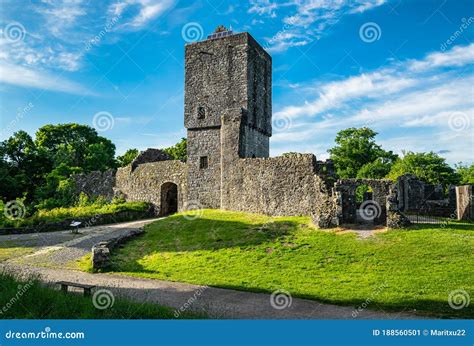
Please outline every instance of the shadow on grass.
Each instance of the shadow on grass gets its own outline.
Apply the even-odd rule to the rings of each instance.
[[[449,231],[454,230],[474,231],[474,223],[470,224],[465,223],[465,224],[456,223],[452,222],[454,223],[439,224],[421,223],[414,223],[407,228],[407,230],[412,230],[417,229],[415,230],[428,229],[437,229]]]
[[[304,299],[315,301],[322,303],[354,308],[355,309],[343,317],[349,319],[356,318],[351,314],[358,309],[364,307],[371,311],[385,312],[416,315],[428,317],[448,319],[470,319],[474,318],[474,306],[468,305],[460,309],[452,309],[448,303],[448,296],[445,301],[439,301],[427,299],[416,299],[400,300],[396,302],[381,302],[374,298],[368,300],[367,298],[355,299],[325,299],[316,295],[302,294],[294,293],[290,292],[291,296]],[[212,286],[217,288],[230,289],[240,291],[260,293],[271,294],[273,291],[255,287],[229,285],[223,284]],[[356,313],[356,317],[364,318],[365,313]]]
[[[0,304],[3,308],[0,313],[0,319],[133,319],[185,319],[208,318],[205,313],[186,310],[179,314],[172,308],[159,305],[155,302],[144,299],[133,299],[133,297],[142,297],[144,292],[136,289],[119,289],[115,287],[102,287],[110,290],[111,294],[114,298],[111,305],[105,309],[100,309],[95,306],[93,297],[86,297],[73,293],[64,294],[51,284],[47,285],[41,282],[38,276],[31,275],[19,277],[15,274],[5,271],[0,271]],[[183,302],[190,295],[183,292]],[[103,301],[98,300],[97,304],[101,305]]]
[[[286,220],[278,221],[273,220],[268,223],[259,223],[253,224],[246,222],[210,219],[203,217],[191,220],[182,215],[175,215],[146,226],[144,234],[128,242],[119,252],[132,249],[137,251],[126,251],[131,255],[138,258],[158,252],[177,252],[203,250],[217,250],[225,248],[242,247],[252,247],[266,242],[270,242],[287,237],[301,225],[299,222]]]

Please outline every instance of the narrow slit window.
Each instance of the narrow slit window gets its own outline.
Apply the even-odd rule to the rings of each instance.
[[[203,156],[201,157],[200,158],[200,169],[204,169],[208,168],[208,158],[207,156]]]
[[[204,119],[206,114],[205,109],[204,107],[200,106],[199,108],[198,106],[197,115],[198,119]]]

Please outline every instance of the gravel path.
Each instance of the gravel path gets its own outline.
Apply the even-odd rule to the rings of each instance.
[[[37,274],[44,283],[54,283],[58,281],[69,281],[95,285],[109,290],[116,296],[126,297],[137,302],[151,302],[174,308],[178,311],[182,309],[203,312],[214,318],[247,319],[351,319],[355,318],[370,319],[408,319],[421,317],[406,312],[394,313],[365,310],[356,312],[354,307],[338,306],[287,296],[284,292],[273,297],[269,294],[247,292],[150,279],[139,278],[114,274],[93,274],[67,269],[69,264],[90,252],[93,244],[143,226],[155,220],[139,221],[82,229],[80,234],[74,235],[70,231],[20,235],[0,236],[0,242],[36,247],[35,253],[0,263],[0,270],[4,268],[19,274]]]
[[[176,309],[178,313],[183,310],[188,311],[202,312],[213,318],[240,319],[355,319],[353,315],[356,310],[352,307],[338,306],[297,298],[291,298],[282,294],[273,299],[270,294],[247,292],[151,279],[138,278],[113,274],[92,274],[70,270],[6,265],[8,269],[19,273],[28,274],[33,273],[38,275],[45,283],[54,283],[58,281],[69,281],[95,285],[100,288],[109,290],[115,296],[125,297],[138,302],[147,302],[156,303]],[[423,318],[407,313],[387,313],[378,311],[363,310],[355,314],[357,319],[418,319]]]
[[[65,268],[78,259],[89,253],[93,245],[99,242],[124,234],[130,230],[140,228],[149,223],[159,219],[144,220],[101,226],[80,229],[80,234],[74,234],[70,231],[50,232],[30,234],[12,235],[0,236],[0,243],[3,241],[27,247],[33,247],[37,249],[34,253],[8,261],[8,263],[37,266],[45,266],[59,268]]]

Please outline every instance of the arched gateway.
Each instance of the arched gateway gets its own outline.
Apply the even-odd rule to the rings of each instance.
[[[169,215],[178,212],[178,188],[176,184],[171,182],[165,182],[161,187],[161,201],[160,216]]]

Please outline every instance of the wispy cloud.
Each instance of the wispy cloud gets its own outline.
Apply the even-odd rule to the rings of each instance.
[[[286,7],[292,13],[285,15],[282,19],[282,28],[271,37],[267,38],[269,45],[268,50],[272,52],[280,52],[292,47],[305,45],[321,37],[329,26],[333,25],[346,15],[360,13],[364,12],[384,4],[387,0],[340,0],[336,1],[328,0],[293,0],[280,2],[267,0],[252,0],[248,12],[254,14],[264,17],[277,18],[279,10]]]
[[[457,46],[453,47],[450,51],[444,52],[436,52],[428,55],[424,60],[420,61],[414,61],[410,64],[409,68],[414,71],[421,71],[429,69],[440,67],[445,67],[462,66],[474,62],[474,43],[469,44],[471,45],[465,46]]]
[[[127,11],[135,13],[128,16],[128,20],[123,23],[121,27],[133,30],[139,30],[155,19],[162,15],[167,11],[171,9],[175,4],[175,0],[122,0],[124,1],[113,2],[109,7],[108,11],[111,16],[124,16]]]
[[[58,75],[55,75],[45,71],[40,71],[17,65],[10,64],[0,61],[0,82],[12,85],[46,90],[57,91],[74,94],[85,95],[94,95],[85,88],[79,84],[71,81]]]

